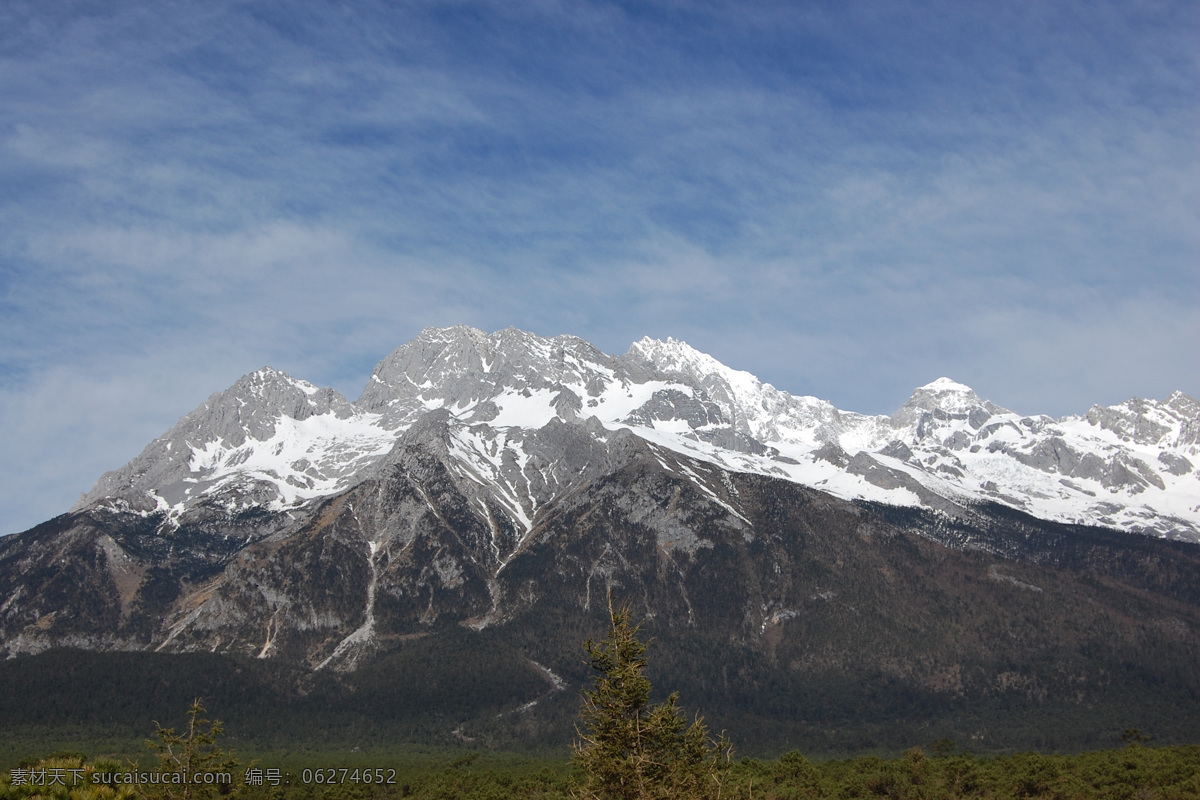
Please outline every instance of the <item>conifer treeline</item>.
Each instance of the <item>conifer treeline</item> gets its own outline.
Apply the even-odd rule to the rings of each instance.
[[[1120,748],[1064,756],[1032,753],[987,757],[952,751],[943,744],[935,755],[915,748],[895,759],[870,756],[816,763],[793,751],[776,760],[743,759],[732,764],[724,777],[722,800],[778,800],[887,797],[932,800],[1035,798],[1092,798],[1099,800],[1146,797],[1173,800],[1200,798],[1200,746],[1154,747],[1134,743]],[[240,772],[228,794],[217,793],[232,800],[357,800],[403,798],[421,800],[505,800],[512,798],[566,800],[579,779],[567,770],[565,758],[543,759],[524,757],[504,764],[479,767],[479,759],[446,756],[436,765],[388,764],[396,769],[395,782],[387,785],[350,784],[270,786],[246,786]],[[0,774],[0,800],[40,797],[65,800],[137,797],[137,793],[121,787],[94,787],[92,792],[69,794],[67,788],[12,784],[10,770]],[[22,768],[80,768],[98,761],[63,755],[25,764]],[[102,771],[116,771],[120,762],[99,760]]]

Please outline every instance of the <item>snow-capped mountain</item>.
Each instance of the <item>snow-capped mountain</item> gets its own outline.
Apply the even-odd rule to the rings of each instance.
[[[356,402],[266,367],[214,395],[125,466],[104,476],[72,511],[0,541],[0,653],[74,663],[77,655],[56,648],[135,652],[161,670],[169,653],[204,653],[240,662],[266,660],[339,709],[348,696],[386,716],[425,713],[429,725],[503,727],[502,740],[548,725],[569,739],[580,686],[589,678],[578,644],[603,631],[608,595],[633,604],[655,640],[655,660],[691,701],[754,729],[802,734],[863,725],[862,709],[889,709],[886,726],[993,717],[1024,707],[1038,729],[1048,703],[1073,720],[1086,708],[1126,726],[1167,719],[1191,736],[1200,688],[1194,665],[1200,642],[1200,544],[1170,539],[1200,539],[1199,405],[1184,395],[1127,403],[1061,419],[1013,414],[945,377],[921,387],[890,417],[844,412],[817,398],[792,396],[678,342],[644,339],[616,357],[575,338],[456,328],[427,330],[380,362]],[[475,691],[499,664],[504,676]],[[464,717],[444,717],[450,699]],[[414,668],[434,690],[413,684]]]
[[[1194,465],[1200,450],[1200,403],[1178,391],[1164,401],[1138,399],[1058,419],[1020,415],[978,397],[970,388],[943,377],[919,388],[890,418],[843,411],[816,397],[793,396],[676,341],[640,340],[625,355],[610,356],[577,337],[544,338],[512,328],[492,334],[461,326],[426,330],[379,363],[356,402],[269,368],[250,374],[188,415],[123,468],[104,475],[73,509],[96,506],[164,516],[164,526],[178,525],[182,515],[205,508],[282,511],[344,491],[372,475],[407,430],[432,411],[444,413],[456,462],[495,498],[517,525],[529,531],[540,508],[579,481],[569,453],[545,448],[547,425],[583,423],[598,438],[623,429],[656,446],[730,471],[775,476],[844,498],[932,508],[951,515],[978,502],[999,502],[1043,519],[1200,541],[1200,477]]]

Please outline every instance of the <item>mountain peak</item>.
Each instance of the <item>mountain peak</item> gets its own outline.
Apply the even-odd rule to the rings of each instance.
[[[917,388],[911,396],[891,418],[892,426],[903,427],[919,423],[922,418],[930,413],[951,418],[965,419],[971,417],[977,422],[993,414],[1010,412],[979,397],[970,387],[946,377],[942,377]]]
[[[452,341],[462,339],[477,340],[487,338],[488,334],[483,330],[466,325],[460,324],[446,327],[429,326],[421,330],[417,337],[418,340],[435,341]]]
[[[246,425],[253,418],[261,418],[254,427],[260,427],[276,415],[283,415],[296,420],[303,420],[314,414],[334,413],[343,419],[352,413],[349,402],[333,389],[319,387],[268,365],[243,376],[226,391],[214,394],[195,414],[207,408],[210,415],[218,415],[227,418],[223,424]],[[232,433],[231,429],[220,431],[220,436]],[[263,438],[259,432],[253,432],[254,438]]]
[[[668,337],[665,341],[644,337],[630,347],[629,354],[640,356],[664,372],[679,373],[701,380],[707,377],[720,376],[731,385],[755,390],[764,385],[751,373],[731,368],[709,355],[694,348],[684,341]]]
[[[952,414],[961,413],[968,413],[975,408],[984,407],[986,402],[975,393],[970,387],[946,377],[941,377],[914,390],[912,395],[902,408],[917,408],[929,411],[936,409]]]
[[[236,396],[241,392],[249,392],[260,395],[266,392],[277,390],[286,391],[299,388],[307,395],[312,395],[321,390],[316,386],[301,379],[296,378],[290,374],[267,365],[241,377],[223,394]]]
[[[1190,396],[1182,391],[1176,390],[1162,403],[1183,416],[1194,419],[1200,417],[1200,402]]]
[[[657,363],[661,360],[673,360],[677,362],[689,362],[706,359],[716,360],[692,347],[684,341],[669,337],[664,341],[645,336],[642,339],[632,344],[629,352],[639,354]]]
[[[974,394],[973,390],[968,386],[957,382],[947,377],[941,377],[918,388],[916,391],[925,391],[934,393],[953,392]]]

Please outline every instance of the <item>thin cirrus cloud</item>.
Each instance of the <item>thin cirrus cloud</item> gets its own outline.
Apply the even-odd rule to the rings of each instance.
[[[1136,395],[1200,394],[1200,320],[1196,9],[1192,4],[1063,3],[971,8],[957,3],[706,4],[586,2],[301,3],[281,8],[233,3],[5,4],[0,19],[0,413],[19,423],[0,432],[1,533],[22,529],[63,510],[104,470],[118,466],[208,395],[264,362],[356,397],[375,361],[427,325],[466,323],[490,330],[513,325],[544,334],[573,333],[615,352],[644,335],[676,337],[796,394],[816,394],[848,409],[887,414],[917,385],[946,374],[1019,411],[1065,414]]]

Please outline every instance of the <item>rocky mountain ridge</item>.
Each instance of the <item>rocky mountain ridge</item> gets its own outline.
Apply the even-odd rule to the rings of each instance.
[[[773,475],[843,497],[950,511],[975,502],[998,502],[1045,519],[1200,541],[1200,475],[1194,467],[1200,448],[1200,403],[1178,391],[1164,401],[1137,399],[1059,419],[1016,414],[979,397],[968,387],[943,378],[921,387],[890,417],[849,413],[815,397],[795,397],[676,341],[640,340],[625,355],[611,356],[575,337],[547,339],[510,328],[493,334],[461,327],[428,330],[381,361],[356,402],[269,368],[250,374],[188,415],[125,467],[107,474],[73,507],[76,512],[98,504],[145,513],[165,513],[168,526],[193,507],[216,504],[230,511],[261,507],[277,512],[345,490],[363,479],[391,450],[402,433],[432,410],[443,409],[463,428],[463,458],[508,487],[535,478],[493,462],[500,446],[522,466],[528,457],[516,442],[555,419],[568,424],[592,418],[605,430],[626,428],[648,441],[732,471]],[[537,498],[512,495],[509,504],[527,526]]]

